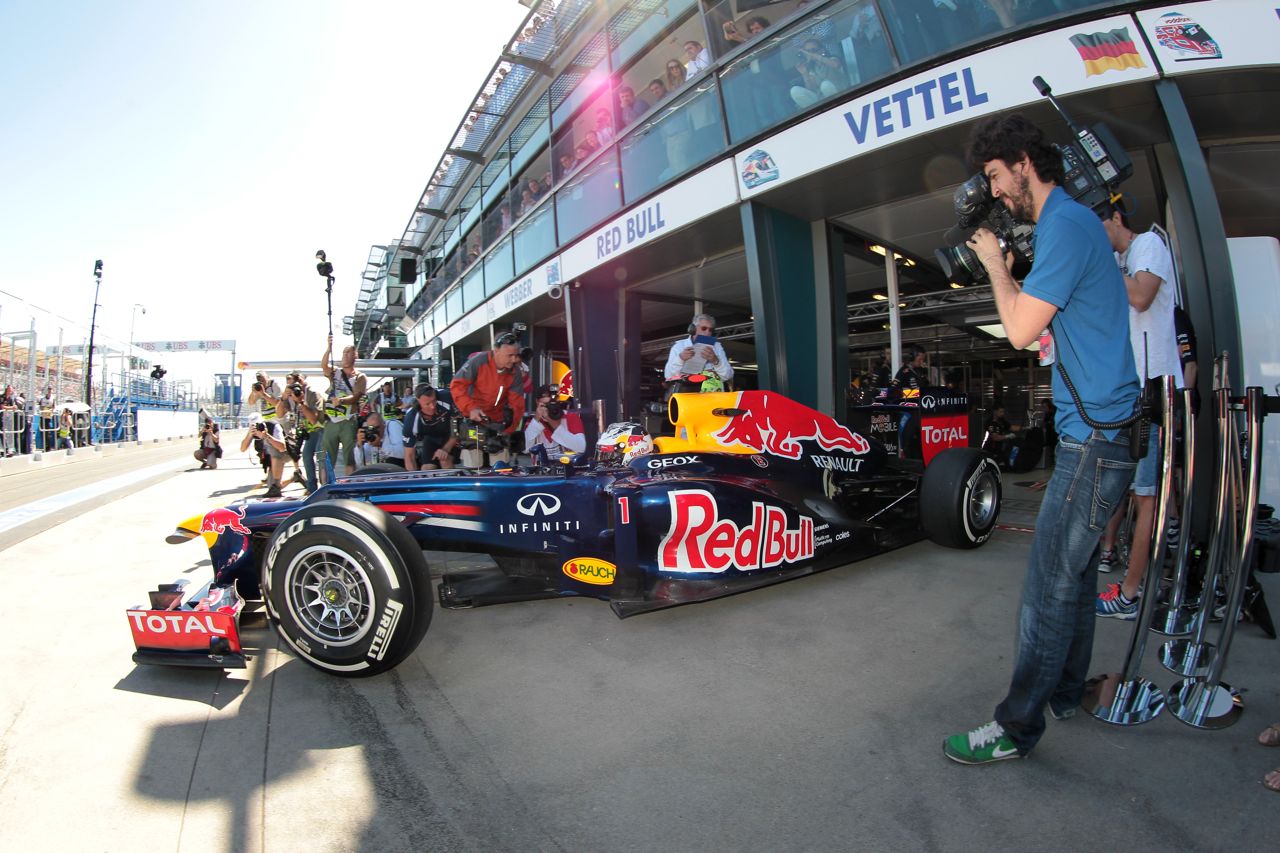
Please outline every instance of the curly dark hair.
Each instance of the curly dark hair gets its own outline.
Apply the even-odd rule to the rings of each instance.
[[[998,159],[1010,165],[1020,161],[1024,154],[1028,156],[1035,171],[1040,180],[1059,184],[1063,183],[1064,175],[1061,155],[1047,140],[1041,130],[1019,113],[990,117],[978,122],[972,130],[968,144],[967,157],[975,169],[982,170],[986,163]]]

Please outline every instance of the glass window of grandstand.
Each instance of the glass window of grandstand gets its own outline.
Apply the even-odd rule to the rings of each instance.
[[[527,167],[520,171],[512,185],[509,204],[515,220],[519,220],[532,212],[550,191],[553,181],[551,166],[551,153],[549,148],[544,148]]]
[[[504,239],[490,250],[485,257],[483,268],[485,285],[484,289],[487,296],[494,295],[514,278],[512,247],[512,240]]]
[[[557,128],[552,148],[555,181],[559,182],[602,149],[612,144],[616,136],[616,127],[607,75],[596,84],[598,88],[584,102],[583,108],[566,124]],[[593,78],[589,76],[583,85]]]
[[[484,189],[482,200],[486,211],[483,221],[483,242],[486,247],[493,245],[510,229],[514,217],[508,198],[510,176],[509,169],[509,155],[504,145],[486,166],[481,177]]]
[[[557,191],[555,204],[559,239],[561,244],[573,239],[614,213],[621,207],[616,153],[610,150],[598,157],[576,174]]]
[[[791,16],[800,9],[817,4],[808,0],[702,0],[710,49],[714,56],[721,57],[744,45],[754,42],[781,21]]]
[[[778,32],[764,31],[759,47],[738,57],[720,74],[731,140],[735,143],[838,95],[890,73],[895,64],[876,5],[868,0],[848,0],[824,7]]]
[[[924,2],[913,0],[909,2],[886,3],[884,9],[885,21],[903,64],[910,64],[947,51],[958,45],[986,37],[1073,10],[1108,4],[1095,0],[961,0],[957,2]]]
[[[463,310],[468,311],[473,310],[482,304],[485,299],[483,271],[483,265],[475,265],[464,277],[460,288],[463,298]]]
[[[653,29],[651,18],[629,34],[623,32],[617,19],[611,25],[611,39],[619,42],[614,48],[614,68],[625,67],[615,84],[618,129],[630,126],[700,73],[710,62],[703,20],[692,3],[677,3],[673,0],[666,5],[673,7],[666,16],[661,9],[653,14],[664,24],[670,24],[666,29]],[[650,37],[643,50],[637,50],[636,33],[644,33]],[[628,63],[632,55],[638,58]]]
[[[676,101],[650,112],[644,121],[619,145],[626,203],[632,203],[658,187],[701,164],[723,151],[726,145],[714,78],[708,76]]]
[[[556,247],[555,221],[553,205],[549,203],[538,206],[534,212],[523,219],[514,231],[513,238],[515,268],[516,274],[523,274],[535,264],[552,253]]]

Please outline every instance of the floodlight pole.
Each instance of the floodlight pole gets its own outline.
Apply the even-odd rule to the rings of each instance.
[[[94,345],[94,336],[96,324],[96,312],[98,305],[99,292],[103,270],[103,260],[97,260],[94,267],[95,287],[94,303],[92,313],[91,325],[86,362],[85,377],[85,401],[91,410],[93,405],[92,396],[92,369]]]

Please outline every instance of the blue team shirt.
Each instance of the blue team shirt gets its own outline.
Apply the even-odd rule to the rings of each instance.
[[[1101,221],[1088,208],[1069,198],[1061,187],[1055,187],[1047,198],[1033,235],[1035,264],[1023,284],[1023,291],[1059,308],[1051,323],[1056,358],[1064,365],[1091,419],[1112,423],[1130,416],[1139,390],[1128,331],[1128,299],[1125,285]],[[1053,398],[1057,406],[1056,426],[1059,433],[1084,442],[1093,431],[1081,418],[1056,367],[1052,371]],[[1113,439],[1119,430],[1109,430],[1105,435]]]

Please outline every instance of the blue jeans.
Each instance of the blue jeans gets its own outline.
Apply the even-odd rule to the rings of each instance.
[[[316,465],[316,453],[321,443],[324,430],[322,428],[311,431],[307,436],[301,448],[301,454],[304,466],[307,491],[314,491],[318,488]]]
[[[1096,430],[1084,444],[1064,434],[1059,440],[1055,469],[1046,488],[1024,582],[1019,617],[1017,655],[1009,693],[995,710],[995,720],[1001,724],[1022,755],[1030,751],[1045,731],[1044,705],[1060,711],[1075,707],[1081,701],[1090,663],[1095,622],[1096,568],[1099,539],[1113,511],[1130,486],[1136,464],[1130,457],[1124,431],[1112,442]]]

